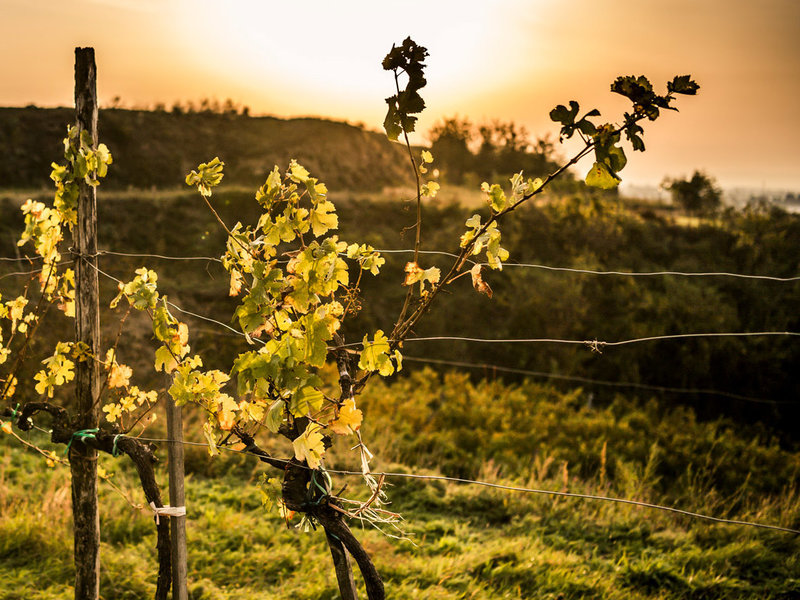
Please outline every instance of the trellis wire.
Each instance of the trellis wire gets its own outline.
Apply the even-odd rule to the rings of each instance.
[[[721,271],[695,272],[665,270],[661,271],[629,271],[585,269],[547,265],[535,263],[525,263],[505,262],[502,266],[512,268],[527,268],[552,271],[603,276],[620,276],[643,277],[671,276],[690,277],[723,277],[780,282],[789,282],[800,281],[800,276],[780,277],[775,276]],[[152,258],[176,261],[184,260],[189,261],[203,261],[222,262],[218,257],[196,256],[174,256],[158,254],[124,252],[108,250],[99,250],[95,256],[101,257],[105,255],[140,258]],[[418,254],[437,255],[458,258],[459,255],[451,252],[432,250],[420,250]],[[378,253],[389,254],[414,253],[414,249],[376,249]],[[12,262],[34,260],[40,257],[30,257],[16,258],[0,257],[0,261],[8,261]],[[472,264],[488,265],[487,263],[468,260]]]
[[[779,405],[800,403],[796,401],[782,401],[758,398],[718,390],[699,388],[680,388],[619,381],[601,380],[577,376],[508,367],[486,363],[477,363],[411,356],[403,354],[403,362],[415,362],[469,368],[482,369],[514,374],[527,375],[574,382],[610,386],[627,387],[646,390],[674,393],[713,395],[744,401],[759,403]]]
[[[374,476],[384,476],[388,478],[405,478],[423,480],[435,480],[488,487],[507,491],[599,501],[631,505],[679,514],[685,516],[724,524],[744,526],[774,530],[800,535],[800,530],[756,522],[722,518],[662,505],[634,500],[605,496],[513,486],[477,480],[439,475],[375,471],[370,474]],[[356,471],[337,469],[325,469],[330,473],[347,476],[363,476],[362,471]],[[154,438],[136,437],[140,440],[159,443],[170,443],[175,441],[163,438]],[[259,458],[257,454],[244,450],[238,450],[222,446],[218,448],[232,452],[249,455]],[[182,444],[203,447],[208,447],[208,443],[188,441],[184,440]],[[289,464],[290,460],[280,459],[272,459]],[[314,470],[309,467],[301,466],[310,470]]]
[[[534,263],[526,263],[504,262],[502,267],[528,268],[582,274],[587,274],[603,276],[624,276],[643,277],[666,276],[701,277],[725,277],[782,282],[800,281],[800,276],[784,277],[745,274],[732,272],[714,272],[653,271],[649,272],[617,271],[611,270],[606,271],[553,266]],[[426,254],[441,255],[456,258],[460,257],[454,253],[443,251],[420,251],[419,254]],[[377,249],[381,253],[414,253],[414,249]],[[489,265],[484,262],[468,261],[474,264]]]
[[[793,332],[767,331],[765,332],[715,332],[672,334],[634,338],[610,342],[598,340],[584,340],[549,338],[505,338],[501,339],[453,336],[408,337],[403,339],[403,343],[433,341],[458,341],[476,343],[506,344],[511,343],[549,343],[575,345],[585,345],[596,351],[600,351],[605,347],[619,346],[649,341],[655,341],[690,338],[779,336],[800,336],[800,332]],[[354,342],[343,346],[348,347],[363,346],[363,342]]]

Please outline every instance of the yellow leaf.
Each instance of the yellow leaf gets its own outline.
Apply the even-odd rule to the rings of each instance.
[[[437,182],[431,181],[423,185],[421,189],[421,194],[428,197],[433,198],[436,196],[440,188],[440,186]]]
[[[302,434],[292,442],[296,458],[300,461],[305,460],[310,468],[315,469],[320,466],[320,462],[325,453],[324,437],[320,430],[320,426],[315,423],[310,423]]]
[[[243,279],[241,274],[237,269],[232,269],[231,271],[229,293],[230,296],[238,296],[240,292],[242,287]]]
[[[113,423],[120,417],[122,412],[122,408],[120,405],[111,403],[104,406],[102,410],[106,413],[106,420],[111,423]]]
[[[335,433],[342,435],[346,435],[354,433],[360,428],[363,418],[363,414],[361,410],[356,408],[355,399],[352,398],[347,400],[339,411],[337,418],[329,423],[329,428]]]
[[[427,281],[433,284],[438,283],[440,278],[440,270],[436,267],[432,267],[427,269],[423,269],[415,262],[408,262],[405,267],[406,276],[403,285],[408,286],[418,282],[424,287],[424,283]]]
[[[237,403],[233,398],[226,394],[221,394],[217,401],[219,404],[220,408],[217,413],[218,421],[222,430],[228,431],[232,429],[235,423],[236,417],[236,412],[239,407]]]
[[[108,385],[111,388],[126,387],[129,385],[130,378],[132,375],[132,369],[126,365],[120,364],[112,364],[108,379]]]

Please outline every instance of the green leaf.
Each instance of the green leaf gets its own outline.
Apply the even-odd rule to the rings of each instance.
[[[690,75],[685,75],[681,76],[677,76],[670,82],[667,85],[668,92],[689,95],[695,95],[699,89],[699,85],[694,81],[692,80]]]
[[[171,372],[177,367],[177,362],[168,348],[162,345],[155,351],[155,362],[154,366],[156,371],[164,371],[166,374]]]
[[[616,145],[612,145],[606,149],[606,155],[610,169],[613,173],[617,173],[623,169],[627,163],[627,159],[623,150],[622,147]]]
[[[392,375],[395,371],[395,366],[389,354],[390,347],[388,341],[382,330],[376,330],[374,337],[374,341],[368,342],[368,334],[363,337],[363,349],[360,356],[359,364],[359,368],[368,371],[378,371],[381,376],[387,376]],[[401,362],[398,360],[397,370],[401,369]],[[399,352],[395,351],[395,359],[397,359]]]
[[[329,330],[325,321],[318,319],[316,313],[312,313],[301,318],[300,323],[303,327],[304,354],[303,360],[313,366],[320,367],[324,366],[327,353],[327,341],[332,338],[332,334]]]
[[[255,199],[266,209],[270,209],[277,198],[281,190],[281,178],[278,166],[276,165],[270,173],[264,185],[256,191]]]
[[[590,186],[602,189],[612,189],[618,186],[621,181],[621,179],[609,170],[609,168],[603,163],[595,162],[585,179],[585,183]]]
[[[501,213],[507,206],[507,199],[501,185],[495,184],[489,186],[485,183],[482,186],[482,190],[486,195],[488,204],[495,213]]]
[[[635,151],[645,151],[645,146],[641,136],[644,130],[636,121],[634,116],[627,112],[624,114],[625,122],[623,129],[625,133],[626,137],[631,143]]]
[[[619,76],[611,85],[611,91],[625,96],[631,100],[634,104],[649,104],[654,94],[652,86],[647,78],[643,76],[636,77],[634,76]]]
[[[333,203],[327,200],[318,203],[311,211],[310,216],[311,228],[314,236],[319,237],[327,233],[330,229],[334,229],[338,228],[338,217],[335,212],[335,207]]]
[[[290,412],[297,417],[314,415],[315,413],[319,412],[322,407],[324,396],[322,392],[310,386],[303,386],[292,395],[290,403]]]
[[[575,101],[571,100],[569,109],[563,105],[558,105],[550,111],[549,115],[552,121],[563,123],[561,124],[565,126],[574,124],[575,120],[579,111],[579,104]]]
[[[299,164],[294,159],[290,161],[289,170],[289,175],[290,179],[296,183],[302,183],[304,184],[309,180],[310,174],[303,166]]]
[[[396,77],[403,71],[409,79],[405,88],[386,100],[389,107],[384,122],[384,128],[389,139],[396,141],[401,133],[414,131],[417,118],[411,115],[421,112],[425,107],[425,102],[417,91],[426,85],[424,74],[424,61],[428,54],[427,50],[423,47],[418,45],[409,37],[404,40],[400,47],[393,45],[392,49],[383,60],[382,65],[384,69],[394,71]]]
[[[211,189],[220,183],[224,175],[223,172],[224,163],[217,157],[206,163],[199,164],[197,171],[192,170],[186,177],[185,181],[188,185],[196,187],[199,193],[205,197],[210,197],[212,193]]]
[[[284,400],[277,400],[271,405],[266,414],[265,423],[266,427],[273,433],[277,433],[284,419],[286,404]]]
[[[403,130],[401,123],[401,116],[397,109],[396,102],[396,96],[385,99],[389,107],[383,124],[387,135],[390,140],[397,141]]]

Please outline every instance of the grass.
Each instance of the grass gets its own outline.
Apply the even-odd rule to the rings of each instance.
[[[638,507],[519,493],[446,482],[395,478],[389,491],[393,509],[403,513],[408,542],[389,538],[370,528],[356,530],[384,578],[389,599],[606,598],[610,599],[793,598],[800,596],[800,537],[789,534],[706,522]],[[582,391],[565,394],[531,384],[472,383],[455,374],[441,381],[430,372],[392,385],[377,386],[364,398],[365,434],[381,460],[374,468],[393,472],[452,473],[454,463],[444,457],[421,468],[416,461],[391,462],[398,457],[411,457],[413,440],[403,434],[412,405],[402,401],[413,388],[420,421],[432,420],[452,458],[477,453],[480,460],[465,463],[464,475],[492,482],[662,502],[720,515],[800,527],[797,474],[800,456],[757,438],[741,443],[748,433],[725,422],[699,423],[686,409],[670,416],[623,401],[605,408],[574,409]],[[328,550],[320,532],[302,533],[262,507],[256,480],[265,467],[245,456],[227,454],[212,461],[201,448],[188,447],[187,492],[190,598],[197,600],[333,599],[338,597]],[[71,595],[71,525],[67,468],[43,469],[42,459],[4,435],[0,440],[0,556],[0,599],[56,599]],[[113,488],[101,485],[102,584],[103,598],[147,598],[154,593],[155,539],[151,513],[131,507]],[[449,429],[431,418],[428,407],[435,389],[440,413],[454,414],[463,408],[458,399],[467,397],[485,419],[466,424],[477,437],[478,451],[453,422]],[[492,419],[527,398],[530,412],[525,423],[538,445],[523,451],[512,422],[498,428]],[[708,454],[720,464],[704,478],[675,474],[664,466],[672,455],[692,456],[682,468],[699,474],[706,457],[700,450],[710,438],[722,454]],[[130,464],[102,455],[100,466],[115,472],[113,480],[135,502],[143,502]],[[641,452],[652,440],[611,444],[631,422],[644,430],[661,428],[660,451]],[[490,433],[497,448],[517,445],[519,454],[499,450],[495,461],[480,454]],[[604,456],[579,440],[598,436],[598,422],[606,425]],[[330,468],[351,467],[353,457],[336,447],[329,463]],[[749,478],[744,472],[757,462],[773,466],[781,482],[756,469]],[[554,436],[547,423],[554,418],[570,436]],[[732,495],[729,478],[748,482]],[[49,442],[39,433],[29,439],[47,448]],[[166,488],[166,472],[160,467],[161,484]],[[350,489],[358,489],[358,482],[348,478]],[[390,414],[381,402],[397,406]]]

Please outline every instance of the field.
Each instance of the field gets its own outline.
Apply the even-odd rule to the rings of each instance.
[[[470,383],[464,375],[439,376],[426,369],[399,383],[374,387],[365,397],[366,435],[380,459],[375,469],[401,473],[457,475],[497,483],[619,497],[666,504],[718,516],[797,527],[800,521],[797,481],[800,453],[784,451],[762,434],[724,421],[699,423],[690,410],[659,409],[654,402],[639,408],[621,398],[606,408],[586,408],[587,395],[579,389],[567,394],[533,383],[510,386],[498,382]],[[389,598],[796,598],[800,592],[800,539],[798,535],[701,521],[638,507],[514,492],[469,485],[391,477],[391,509],[402,512],[408,541],[392,539],[372,530],[359,531],[386,581]],[[203,448],[188,448],[187,488],[190,590],[192,599],[337,598],[331,570],[312,568],[315,557],[327,562],[327,548],[320,532],[302,533],[262,507],[257,478],[264,469],[249,456],[231,455],[211,461]],[[42,459],[4,437],[0,481],[0,599],[63,599],[71,583],[71,542],[68,469],[43,467]],[[154,535],[150,510],[135,510],[107,483],[101,487],[103,547],[102,588],[104,598],[137,599],[153,595]],[[142,502],[127,463],[101,456],[101,464],[134,504]],[[353,468],[344,449],[329,468]],[[335,487],[348,480],[337,475]],[[40,434],[32,440],[47,445]]]

